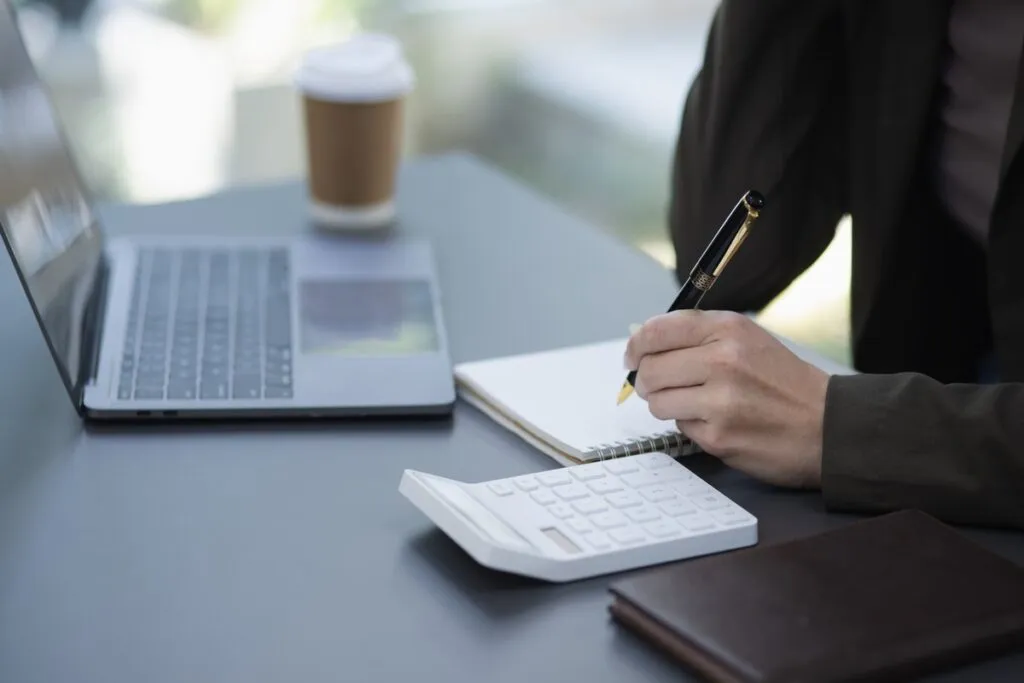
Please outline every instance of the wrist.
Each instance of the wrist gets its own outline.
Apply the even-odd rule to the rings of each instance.
[[[806,488],[820,488],[822,479],[822,469],[824,445],[824,428],[826,404],[831,375],[815,366],[809,364],[809,371],[808,390],[807,418],[805,436],[805,449],[803,455],[803,460],[805,467],[804,480]]]

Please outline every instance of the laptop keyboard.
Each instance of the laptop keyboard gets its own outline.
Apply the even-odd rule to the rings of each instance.
[[[291,398],[293,393],[289,258],[287,249],[155,249],[140,249],[118,387],[119,400],[183,400],[274,399]]]

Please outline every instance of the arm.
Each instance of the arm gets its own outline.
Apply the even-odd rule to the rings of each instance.
[[[1024,384],[980,385],[944,385],[921,374],[833,376],[829,381],[824,419],[821,486],[826,503],[831,509],[861,512],[880,512],[903,508],[917,508],[951,522],[1024,528]]]
[[[680,280],[684,279],[727,213],[746,190],[754,188],[766,194],[768,204],[754,231],[723,277],[705,299],[701,307],[748,311],[762,309],[826,249],[844,212],[846,121],[842,16],[833,0],[722,0],[711,26],[703,66],[689,92],[675,152],[669,221]]]
[[[636,392],[656,418],[675,420],[678,428],[707,452],[733,467],[770,483],[791,487],[820,488],[829,509],[865,513],[917,508],[949,522],[1024,528],[1024,383],[993,385],[944,384],[918,373],[831,375],[805,361],[746,316],[726,311],[685,310],[653,317],[631,336],[626,351],[626,367],[637,370]]]

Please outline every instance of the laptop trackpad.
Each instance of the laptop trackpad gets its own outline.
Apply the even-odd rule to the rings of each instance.
[[[299,313],[299,347],[303,354],[343,356],[406,356],[412,354],[437,353],[440,344],[429,280],[423,278],[339,279],[326,276],[322,278],[307,278],[299,281],[298,303]]]

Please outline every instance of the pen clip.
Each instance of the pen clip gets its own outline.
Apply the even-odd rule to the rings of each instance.
[[[726,252],[713,272],[712,277],[717,278],[727,265],[749,234],[749,229],[751,225],[759,216],[759,211],[752,207],[744,198],[744,204],[747,210],[747,215],[744,221]]]

